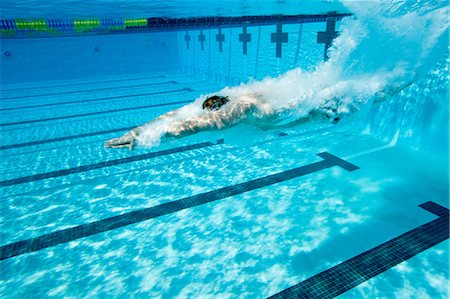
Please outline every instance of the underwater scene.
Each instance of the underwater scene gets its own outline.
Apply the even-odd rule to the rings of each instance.
[[[449,4],[444,1],[274,1],[270,0],[186,1],[54,1],[1,1],[0,141],[0,298],[442,298],[449,298]]]

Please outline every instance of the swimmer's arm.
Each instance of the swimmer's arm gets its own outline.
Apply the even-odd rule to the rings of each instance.
[[[141,133],[145,127],[155,122],[156,121],[171,117],[178,113],[180,109],[176,109],[178,110],[171,111],[164,114],[142,125],[137,127],[120,137],[111,139],[105,142],[105,147],[110,148],[127,148],[132,150],[136,142],[136,139]]]

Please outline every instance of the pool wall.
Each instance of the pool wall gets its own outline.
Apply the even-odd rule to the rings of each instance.
[[[435,159],[449,162],[449,116],[448,61],[439,61],[428,73],[399,92],[391,96],[385,97],[367,105],[352,119],[354,127],[365,134],[373,136],[389,144],[406,147],[410,150],[422,152]]]
[[[294,24],[282,25],[281,30],[282,34],[286,34],[286,42],[282,42],[279,50],[277,50],[276,34],[278,29],[276,25],[228,28],[205,30],[191,30],[178,33],[180,49],[180,60],[182,69],[188,74],[205,78],[231,85],[238,85],[251,79],[259,80],[269,76],[276,76],[294,68],[299,67],[305,71],[311,70],[324,60],[324,45],[317,42],[317,33],[325,30],[326,22],[318,23]],[[245,47],[243,40],[244,33],[250,40]],[[221,46],[220,37],[224,39]],[[203,45],[200,39],[204,39]]]
[[[336,36],[340,20],[350,15],[331,13],[320,15],[224,17],[208,17],[169,19],[164,18],[132,19],[123,21],[123,26],[107,27],[115,22],[109,19],[79,21],[75,20],[42,20],[38,21],[16,20],[0,20],[4,33],[1,44],[2,64],[2,84],[96,77],[129,74],[152,73],[159,71],[184,70],[188,75],[199,76],[230,85],[235,85],[253,79],[261,79],[267,76],[276,76],[296,67],[300,67],[304,70],[311,70],[324,59],[325,43],[331,44],[332,39]]]
[[[2,84],[73,79],[83,79],[93,77],[97,77],[158,72],[178,69],[179,61],[178,40],[175,32],[159,32],[161,33],[85,36],[81,37],[33,38],[1,39],[1,78]]]

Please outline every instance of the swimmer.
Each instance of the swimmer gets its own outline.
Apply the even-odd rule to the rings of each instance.
[[[127,148],[132,150],[136,144],[138,138],[144,130],[153,124],[158,123],[165,125],[165,136],[178,136],[184,134],[194,133],[200,130],[214,128],[220,129],[226,126],[234,124],[247,117],[250,111],[266,115],[270,113],[271,108],[263,99],[262,95],[244,95],[236,98],[231,101],[228,96],[214,95],[209,97],[202,103],[200,112],[195,116],[186,118],[182,116],[186,106],[162,115],[151,121],[132,130],[121,137],[112,139],[105,142],[105,148]],[[195,102],[189,105],[199,105]]]

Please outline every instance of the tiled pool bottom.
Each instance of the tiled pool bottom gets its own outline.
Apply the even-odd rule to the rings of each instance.
[[[343,283],[350,275],[363,284],[340,296],[344,298],[365,297],[406,297],[411,291],[432,298],[446,297],[448,278],[448,240],[420,253],[420,248],[442,235],[435,236],[418,243],[416,237],[394,242],[405,250],[415,249],[417,255],[371,280],[368,272],[374,264],[376,269],[406,255],[394,254],[379,257],[362,270],[343,262],[386,243],[389,250],[397,249],[389,241],[443,218],[425,210],[435,205],[418,206],[430,201],[448,208],[447,171],[429,157],[405,151],[398,147],[387,147],[369,137],[350,135],[345,125],[314,124],[278,131],[258,132],[243,126],[220,132],[206,132],[176,140],[169,140],[157,149],[139,149],[133,152],[104,150],[101,141],[119,133],[92,134],[132,125],[162,111],[175,108],[162,106],[147,108],[148,113],[112,112],[98,114],[122,107],[82,106],[82,108],[46,110],[46,118],[66,117],[62,123],[57,120],[42,121],[39,126],[27,124],[10,125],[8,129],[23,128],[23,140],[1,144],[17,146],[3,150],[2,167],[2,186],[2,246],[72,228],[79,232],[93,223],[120,215],[134,215],[135,223],[109,221],[94,234],[76,239],[76,234],[64,234],[65,241],[31,253],[24,253],[1,261],[1,295],[12,298],[57,296],[77,297],[185,297],[262,298],[271,296],[334,267],[346,267],[330,285],[325,280],[334,277],[329,271],[316,290],[354,285]],[[315,154],[328,152],[360,168],[351,172],[333,164],[316,164],[328,160]],[[173,204],[170,209],[158,209],[159,217],[145,221],[161,205],[190,197],[190,202],[180,206]],[[144,159],[90,168],[86,166],[140,156]],[[163,103],[129,102],[137,99],[116,103],[127,108]],[[44,119],[29,113],[21,119],[3,119],[2,123]],[[206,90],[207,83],[195,82],[185,87]],[[53,172],[53,175],[26,182],[22,178],[42,175]],[[14,163],[27,163],[28,169],[15,169]],[[73,101],[68,94],[60,96],[59,101]],[[198,199],[207,199],[208,203],[194,206]],[[117,228],[102,232],[110,224],[118,224]],[[163,101],[174,101],[178,98],[165,95]],[[97,114],[67,118],[67,116],[87,113]],[[58,241],[58,232],[55,238],[46,238],[46,242]],[[49,98],[38,105],[54,103]],[[78,167],[86,167],[78,172],[69,172]],[[160,85],[153,92],[165,91]],[[41,140],[62,139],[46,143]],[[27,250],[39,243],[31,243]],[[168,81],[176,80],[166,75]],[[83,100],[97,99],[92,96]]]

